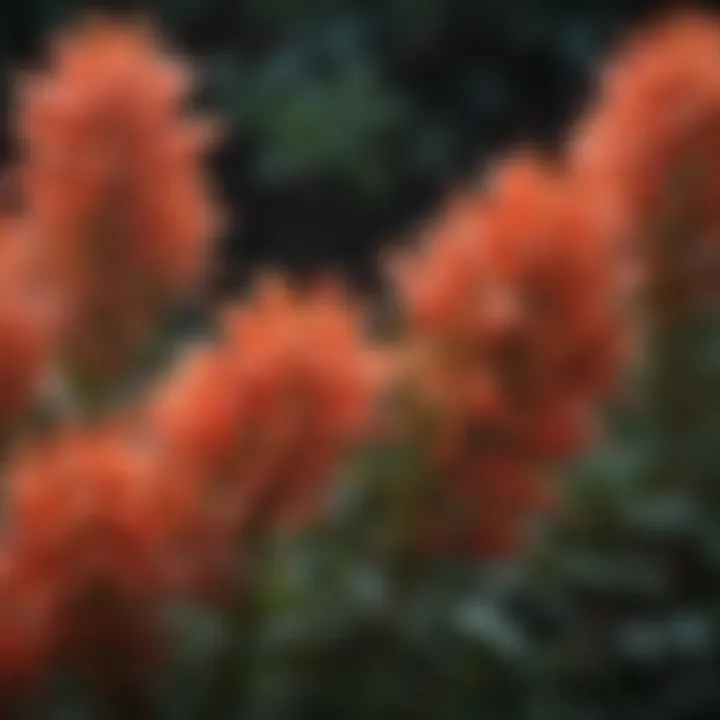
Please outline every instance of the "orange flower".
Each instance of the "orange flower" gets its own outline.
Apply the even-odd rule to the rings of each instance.
[[[130,645],[146,659],[157,649],[150,628],[158,627],[156,614],[166,591],[168,538],[176,518],[172,501],[181,485],[159,472],[161,467],[151,449],[133,441],[121,428],[91,430],[71,429],[53,441],[21,453],[12,466],[9,481],[8,518],[8,541],[19,564],[54,589],[54,622],[58,632],[57,644],[61,652],[88,659],[112,635],[127,650]],[[123,627],[123,637],[114,636],[116,627]]]
[[[164,445],[181,450],[183,455],[193,466],[202,467],[209,475],[217,475],[223,471],[225,464],[235,451],[238,431],[245,421],[242,412],[242,389],[234,359],[224,347],[209,346],[189,352],[176,370],[154,395],[150,408],[153,429]]]
[[[10,712],[10,706],[37,682],[45,668],[52,649],[53,628],[52,623],[53,596],[43,579],[29,572],[18,563],[11,550],[6,548],[0,556],[0,710]]]
[[[461,495],[476,485],[470,496],[485,498],[476,511],[486,518],[498,514],[513,526],[501,503],[504,486],[510,492],[507,477],[526,479],[519,486],[532,488],[533,469],[542,461],[563,459],[583,448],[591,436],[596,404],[613,389],[626,348],[625,325],[621,318],[617,222],[595,203],[589,185],[574,184],[533,157],[518,157],[500,167],[485,196],[463,196],[453,203],[419,250],[402,259],[394,270],[399,296],[410,326],[410,341],[414,349],[410,370],[416,392],[433,421],[436,461],[443,477],[472,476],[472,482],[460,484]],[[519,464],[508,474],[492,470],[514,456]]]
[[[24,149],[23,167],[29,211],[50,256],[75,299],[76,327],[74,342],[101,364],[108,364],[141,337],[156,310],[172,298],[195,288],[207,269],[211,256],[210,240],[218,228],[218,215],[201,168],[201,158],[216,133],[207,122],[182,118],[182,105],[191,88],[190,73],[178,60],[164,54],[155,37],[143,26],[94,20],[73,30],[56,43],[50,71],[27,81],[19,112],[19,130]]]
[[[449,473],[446,479],[451,488],[439,502],[444,502],[443,512],[433,514],[435,536],[430,536],[432,551],[454,551],[491,559],[499,559],[514,554],[523,543],[529,527],[547,512],[555,510],[558,504],[558,493],[548,478],[529,462],[502,453],[490,454],[471,460],[455,473]]]
[[[183,458],[209,480],[210,506],[236,534],[306,524],[319,512],[330,478],[345,455],[367,433],[378,381],[376,358],[364,343],[355,312],[337,291],[294,294],[283,282],[264,281],[247,307],[229,309],[225,319],[225,337],[220,347],[200,353],[192,365],[173,377],[154,402],[150,411],[156,434],[172,453]]]
[[[714,290],[720,270],[720,248],[716,241],[720,226],[720,22],[696,13],[668,17],[631,39],[608,69],[598,102],[580,123],[573,138],[569,160],[573,174],[582,181],[590,180],[608,202],[624,208],[633,235],[648,239],[654,252],[662,249],[665,234],[674,236],[673,276],[678,273],[678,267],[691,265],[689,276],[683,281],[688,292]]]

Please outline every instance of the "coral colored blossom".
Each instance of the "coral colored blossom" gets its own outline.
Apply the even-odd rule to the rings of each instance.
[[[43,266],[43,259],[39,256],[36,239],[25,221],[0,218],[0,343],[3,347],[0,362],[0,421],[4,423],[15,421],[30,408],[46,384],[52,369],[53,355],[56,350],[63,317],[61,298],[52,291],[52,284]]]
[[[282,281],[264,281],[248,304],[227,310],[224,338],[218,347],[197,353],[192,364],[172,377],[150,408],[156,434],[175,452],[197,466],[208,480],[209,503],[224,523],[240,533],[302,525],[319,513],[330,478],[347,452],[367,433],[379,380],[375,354],[365,345],[355,311],[338,292],[294,293]]]
[[[234,453],[238,429],[243,422],[241,394],[242,390],[234,359],[225,347],[210,346],[188,352],[178,366],[154,395],[150,409],[155,431],[168,446],[181,449],[183,456],[212,475],[222,472],[224,461]]]
[[[420,353],[429,393],[453,415],[460,414],[463,423],[486,424],[495,437],[491,442],[505,442],[541,456],[563,456],[579,446],[574,437],[584,435],[585,415],[596,401],[612,389],[625,348],[625,336],[614,257],[615,240],[588,197],[533,159],[519,158],[499,169],[486,197],[463,197],[453,203],[424,246],[399,264],[397,275],[399,294]]]
[[[19,695],[37,682],[46,668],[51,653],[54,630],[52,625],[54,595],[45,578],[31,572],[18,563],[10,548],[4,548],[0,558],[0,712],[8,711]]]
[[[435,502],[434,511],[423,530],[428,549],[432,553],[458,552],[490,559],[502,558],[513,555],[523,543],[529,527],[542,515],[557,510],[559,494],[551,479],[547,477],[532,462],[504,453],[487,453],[480,457],[466,459],[459,467],[445,469],[444,482],[446,486]]]
[[[407,317],[414,354],[410,365],[415,389],[434,421],[435,459],[451,488],[455,476],[473,475],[472,483],[460,485],[460,492],[476,498],[486,497],[478,511],[490,517],[497,513],[513,526],[501,502],[507,476],[519,482],[531,498],[532,472],[511,465],[509,472],[495,473],[494,467],[509,467],[486,458],[521,458],[532,466],[574,455],[592,438],[596,405],[612,391],[627,348],[626,326],[621,316],[622,284],[617,276],[617,220],[604,215],[586,186],[569,184],[563,175],[534,158],[521,156],[501,165],[484,195],[464,195],[453,201],[420,248],[401,259],[394,268],[399,298]]]
[[[81,350],[100,366],[109,364],[142,337],[157,310],[178,295],[192,291],[203,277],[212,256],[211,241],[218,227],[218,213],[202,168],[202,159],[216,131],[208,122],[184,116],[182,107],[192,87],[190,70],[164,50],[147,27],[116,21],[93,20],[64,35],[55,45],[48,71],[28,79],[20,102],[18,128],[23,148],[22,164],[27,206],[48,253],[75,299],[74,350]]]

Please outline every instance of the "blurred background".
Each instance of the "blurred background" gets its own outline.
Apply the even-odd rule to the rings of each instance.
[[[427,564],[420,579],[393,578],[381,553],[363,555],[368,509],[350,492],[337,501],[338,525],[279,554],[236,629],[214,634],[241,638],[243,657],[224,659],[231,675],[220,692],[188,679],[198,664],[214,673],[202,626],[172,673],[172,717],[187,717],[188,694],[208,695],[214,707],[246,705],[248,718],[519,718],[523,720],[708,719],[720,717],[720,523],[717,476],[720,465],[720,313],[714,306],[712,323],[698,323],[668,342],[660,369],[632,379],[647,406],[610,416],[609,442],[569,472],[573,515],[527,565],[504,577],[449,563]],[[450,191],[519,144],[532,144],[552,153],[590,97],[603,62],[625,33],[667,8],[720,8],[720,2],[617,0],[121,0],[100,3],[77,0],[5,0],[0,18],[1,116],[7,125],[19,70],[41,63],[46,40],[90,8],[145,12],[203,75],[197,102],[221,120],[226,138],[212,160],[231,219],[214,288],[221,296],[239,290],[262,266],[277,265],[299,274],[338,269],[360,290],[371,290],[378,280],[377,253],[410,235]],[[414,458],[378,446],[347,477],[412,477]],[[654,501],[647,479],[670,457],[682,468],[678,493]],[[699,398],[700,410],[685,424],[656,413],[663,393]],[[2,131],[4,161],[13,159],[6,125]],[[196,717],[231,717],[218,711]],[[712,488],[704,496],[698,478]]]
[[[0,64],[5,99],[15,70],[40,60],[43,43],[52,28],[63,26],[88,7],[149,12],[177,47],[200,62],[205,72],[201,102],[215,109],[226,125],[226,141],[215,159],[224,195],[233,214],[218,288],[226,292],[240,285],[259,265],[278,264],[298,272],[325,267],[341,268],[362,288],[376,280],[375,251],[407,234],[452,186],[518,141],[551,147],[588,96],[599,62],[622,33],[663,8],[694,3],[639,0],[249,0],[117,0],[103,3],[74,0],[28,0],[4,4],[0,26]]]

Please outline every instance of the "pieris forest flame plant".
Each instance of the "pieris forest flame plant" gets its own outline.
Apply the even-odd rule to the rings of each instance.
[[[371,311],[334,277],[302,285],[277,272],[263,272],[244,297],[207,312],[207,334],[192,342],[166,330],[177,307],[190,300],[201,306],[226,214],[203,168],[219,137],[217,124],[188,110],[197,79],[146,23],[95,17],[56,38],[46,67],[21,80],[12,126],[18,151],[9,174],[22,201],[0,221],[0,426],[4,470],[0,573],[0,717],[234,718],[369,717],[416,718],[720,717],[716,659],[720,648],[720,321],[720,21],[701,15],[667,17],[628,40],[611,62],[587,113],[575,124],[561,153],[512,152],[472,185],[457,190],[408,244],[384,261],[385,293]],[[390,322],[383,333],[373,324],[379,303]]]

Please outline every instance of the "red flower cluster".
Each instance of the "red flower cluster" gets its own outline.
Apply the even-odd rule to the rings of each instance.
[[[19,455],[11,467],[0,581],[0,674],[14,687],[30,680],[44,660],[70,649],[97,667],[100,647],[128,643],[140,654],[149,653],[155,616],[168,594],[230,571],[238,543],[254,535],[300,528],[317,519],[331,482],[350,453],[385,424],[417,442],[433,476],[433,501],[421,530],[434,542],[486,557],[515,550],[529,521],[555,500],[546,466],[574,455],[592,438],[597,407],[614,389],[630,340],[624,313],[627,237],[650,230],[676,179],[700,184],[675,195],[703,237],[718,234],[716,156],[720,158],[720,28],[692,17],[654,28],[624,53],[611,73],[599,107],[582,125],[568,162],[559,168],[534,156],[519,156],[501,165],[488,187],[454,198],[421,246],[402,257],[392,273],[407,326],[389,382],[382,356],[365,338],[359,312],[336,287],[299,293],[277,278],[264,278],[247,303],[227,310],[218,340],[196,351],[143,403],[133,432],[128,425],[70,430]],[[156,311],[196,286],[208,263],[217,214],[198,165],[212,133],[205,124],[180,117],[191,83],[184,67],[158,54],[154,37],[136,25],[93,21],[59,42],[50,72],[31,81],[20,112],[27,218],[0,222],[0,387],[3,423],[28,408],[63,340],[95,368],[121,363],[156,318]],[[386,409],[376,402],[389,383],[406,391],[386,395],[403,400]],[[720,271],[720,244],[700,243],[719,258],[706,263],[707,272]],[[57,306],[54,287],[68,302]]]
[[[591,181],[607,202],[623,208],[627,215],[630,235],[647,242],[639,249],[649,266],[647,276],[666,285],[683,285],[681,292],[717,296],[717,282],[720,275],[720,118],[720,22],[703,15],[689,14],[667,18],[631,40],[607,70],[598,103],[577,127],[570,150],[570,163],[575,177]],[[669,304],[677,303],[677,292],[672,287]]]
[[[155,318],[155,313],[170,299],[195,288],[207,269],[211,250],[210,241],[218,226],[218,215],[201,168],[201,159],[216,131],[207,122],[182,118],[182,106],[192,86],[189,72],[180,62],[160,53],[158,43],[149,30],[138,25],[95,20],[74,30],[56,44],[50,71],[30,79],[24,87],[18,126],[24,152],[21,160],[28,210],[37,232],[74,302],[74,328],[68,345],[98,368],[115,365],[142,337]]]
[[[365,344],[356,312],[337,290],[325,290],[308,293],[293,293],[284,282],[270,278],[261,283],[249,305],[229,310],[225,318],[223,340],[216,348],[200,351],[163,387],[149,409],[154,431],[169,454],[197,469],[213,499],[210,505],[217,521],[234,534],[301,526],[317,515],[333,472],[346,453],[367,434],[379,380],[377,357]]]
[[[511,534],[517,524],[511,514],[522,517],[545,497],[528,465],[565,458],[585,445],[591,434],[596,405],[613,387],[626,347],[625,324],[621,321],[615,220],[602,213],[587,190],[534,158],[521,157],[502,165],[485,195],[469,195],[453,202],[422,248],[399,262],[396,272],[399,293],[418,352],[413,359],[416,391],[429,407],[437,425],[438,461],[449,486],[459,483],[457,498],[466,513],[468,496],[481,499],[469,526],[482,534],[491,525]],[[485,514],[501,513],[502,522],[477,520]]]

